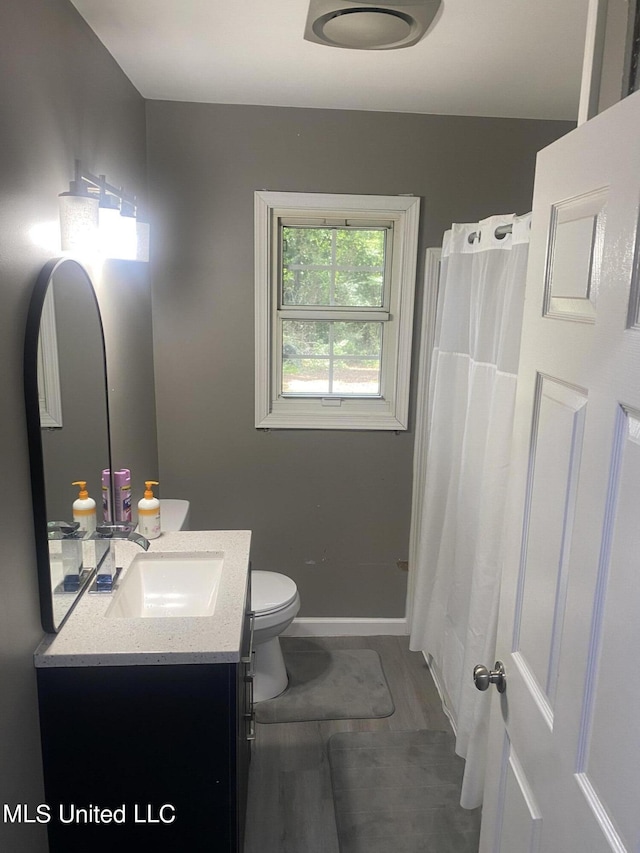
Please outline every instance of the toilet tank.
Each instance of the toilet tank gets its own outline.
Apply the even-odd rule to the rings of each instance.
[[[161,532],[167,532],[185,530],[189,530],[190,503],[188,500],[176,499],[162,499],[160,507],[161,515]]]

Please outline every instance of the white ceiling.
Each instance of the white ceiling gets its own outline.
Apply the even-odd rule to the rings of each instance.
[[[148,99],[464,115],[575,120],[577,113],[588,0],[443,0],[440,13],[424,38],[412,48],[382,51],[343,50],[306,42],[302,39],[308,8],[307,0],[71,0],[143,96]]]

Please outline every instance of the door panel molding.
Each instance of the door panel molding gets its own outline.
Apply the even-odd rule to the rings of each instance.
[[[560,640],[562,633],[568,578],[568,567],[582,450],[587,400],[586,392],[561,380],[542,374],[537,374],[526,503],[523,528],[523,542],[518,589],[518,603],[514,629],[514,649],[520,652],[545,694],[551,709],[555,698]],[[539,615],[542,609],[547,621]]]
[[[598,188],[587,193],[555,203],[551,206],[551,220],[549,230],[544,295],[543,316],[575,322],[595,323],[596,305],[600,282],[606,216],[607,188]]]

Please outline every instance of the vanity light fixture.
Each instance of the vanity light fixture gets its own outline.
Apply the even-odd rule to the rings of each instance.
[[[105,258],[145,261],[149,261],[149,224],[142,219],[136,198],[126,193],[122,187],[116,187],[108,182],[104,175],[97,176],[84,169],[80,161],[75,160],[75,177],[70,183],[69,191],[59,195],[61,246],[63,251],[87,255],[98,254]]]
[[[363,50],[385,50],[402,48],[414,45],[426,34],[441,7],[441,0],[387,0],[383,2],[361,2],[357,0],[311,0],[304,35],[305,40],[334,47]]]

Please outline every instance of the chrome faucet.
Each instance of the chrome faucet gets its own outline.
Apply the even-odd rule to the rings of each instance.
[[[146,551],[150,545],[149,541],[142,535],[134,531],[133,525],[124,523],[98,525],[91,538],[104,544],[103,554],[99,557],[96,553],[97,570],[95,583],[91,591],[96,592],[112,592],[120,569],[116,567],[114,540],[134,542]]]
[[[88,574],[83,565],[82,539],[84,538],[84,532],[79,530],[79,522],[53,521],[47,523],[47,532],[50,562],[57,558],[62,562],[62,581],[56,592],[74,593],[79,591],[81,584],[86,578]]]

